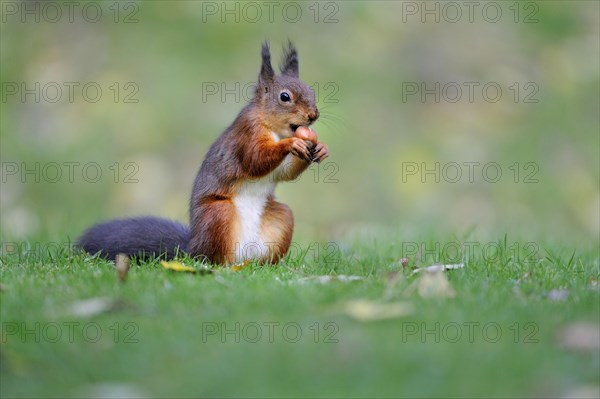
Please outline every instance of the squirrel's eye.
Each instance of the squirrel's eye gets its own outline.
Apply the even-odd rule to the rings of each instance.
[[[292,100],[291,99],[290,95],[286,92],[282,92],[280,95],[280,100],[284,102],[288,102]]]

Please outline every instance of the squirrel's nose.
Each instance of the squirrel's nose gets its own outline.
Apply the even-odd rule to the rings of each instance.
[[[315,109],[315,110],[310,112],[308,115],[309,120],[311,123],[318,119],[318,118],[320,114],[318,110],[319,109]]]

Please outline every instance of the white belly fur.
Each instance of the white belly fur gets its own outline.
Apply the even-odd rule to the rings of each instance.
[[[241,230],[235,244],[235,262],[242,262],[248,260],[258,259],[267,256],[268,248],[261,235],[261,222],[266,202],[269,196],[273,194],[278,179],[282,172],[290,165],[293,155],[288,154],[277,168],[270,174],[262,178],[245,182],[240,189],[233,201],[237,209]],[[280,137],[276,134],[272,132],[273,140],[278,142]]]
[[[233,201],[236,207],[241,230],[235,244],[235,261],[240,262],[253,259],[259,259],[267,255],[268,248],[261,236],[261,221],[268,196],[274,192],[275,182],[271,174],[260,179],[252,180],[243,184]]]

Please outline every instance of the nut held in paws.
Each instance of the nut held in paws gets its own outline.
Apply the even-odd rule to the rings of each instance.
[[[304,126],[299,126],[294,133],[295,137],[305,140],[310,141],[314,144],[318,143],[317,142],[317,137],[316,133],[312,128]]]

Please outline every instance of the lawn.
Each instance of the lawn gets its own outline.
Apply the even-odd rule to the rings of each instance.
[[[17,251],[3,257],[0,272],[2,284],[2,333],[1,356],[3,397],[155,396],[160,397],[224,396],[265,397],[552,397],[596,395],[600,367],[598,353],[598,252],[593,248],[577,252],[556,245],[523,254],[510,249],[525,244],[503,236],[497,241],[487,243],[487,251],[464,251],[464,267],[443,272],[414,271],[418,267],[457,261],[457,254],[439,250],[414,254],[414,244],[424,248],[450,248],[457,239],[404,244],[388,235],[386,239],[366,239],[346,245],[331,243],[296,252],[276,266],[250,265],[238,271],[182,260],[198,270],[210,269],[213,273],[185,273],[165,270],[159,262],[133,262],[124,282],[119,282],[114,264],[74,251]],[[462,240],[473,248],[475,239]],[[400,260],[409,254],[408,264]]]
[[[499,397],[600,397],[600,125],[600,1],[493,1],[489,2],[391,1],[228,2],[151,0],[66,2],[0,1],[0,393],[2,397]],[[260,68],[260,44],[269,40],[275,67],[289,37],[298,49],[301,79],[314,88],[321,116],[312,127],[329,147],[330,158],[309,168],[298,180],[277,186],[276,197],[293,210],[295,223],[292,251],[275,266],[250,265],[237,270],[181,259],[197,273],[169,271],[158,261],[134,261],[122,282],[114,264],[73,249],[71,243],[90,225],[114,218],[155,215],[187,223],[192,183],[208,149],[251,98]],[[449,265],[446,271],[426,269],[435,265]]]

